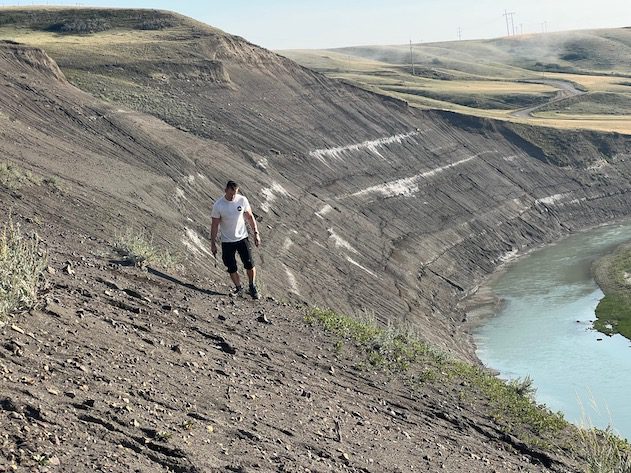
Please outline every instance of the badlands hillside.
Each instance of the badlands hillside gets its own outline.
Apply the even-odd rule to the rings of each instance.
[[[578,230],[629,216],[631,140],[624,134],[552,130],[408,108],[405,102],[373,94],[315,73],[247,41],[174,14],[149,10],[0,9],[0,156],[21,184],[0,186],[0,207],[50,254],[41,307],[3,322],[0,352],[0,417],[3,466],[73,471],[410,471],[577,471],[586,461],[571,430],[550,420],[514,419],[498,408],[498,399],[460,362],[476,362],[460,302],[511,255]],[[262,230],[263,246],[257,256],[265,299],[261,304],[227,298],[226,275],[209,255],[209,208],[228,178],[236,178],[251,201]],[[312,305],[414,331],[427,348],[407,374],[364,366],[362,348],[303,320]],[[151,235],[154,244],[180,257],[176,268],[149,267],[146,271],[124,265],[113,251],[116,239],[129,230]]]

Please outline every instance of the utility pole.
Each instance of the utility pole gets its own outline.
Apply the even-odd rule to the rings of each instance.
[[[462,38],[462,28],[460,27],[458,27],[458,40],[460,41]]]
[[[513,36],[515,36],[515,29],[514,20],[513,18],[514,12],[510,12],[512,13],[509,13],[511,19],[512,31]]]
[[[508,13],[506,9],[503,15],[504,17],[505,15],[507,31],[507,36],[510,36],[509,22],[508,19],[509,15],[512,15],[512,13]]]
[[[523,23],[520,23],[520,34],[522,37],[524,33],[523,32]]]
[[[415,69],[413,55],[412,42],[410,38],[410,61],[412,69],[412,75],[415,75]]]

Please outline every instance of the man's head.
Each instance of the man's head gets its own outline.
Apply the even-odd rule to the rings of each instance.
[[[237,183],[233,180],[229,180],[226,185],[225,192],[225,198],[230,201],[232,201],[237,193],[239,188]]]

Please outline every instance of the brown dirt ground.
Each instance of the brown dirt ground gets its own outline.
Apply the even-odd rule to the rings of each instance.
[[[82,235],[53,224],[39,224],[23,220],[25,232],[35,231],[45,239],[51,270],[47,273],[42,307],[10,318],[0,332],[0,471],[214,472],[292,471],[435,472],[575,471],[562,459],[529,449],[494,425],[481,402],[463,403],[458,395],[463,386],[406,383],[403,377],[358,368],[360,355],[351,345],[337,350],[335,337],[305,323],[305,309],[269,298],[258,302],[228,297],[227,286],[215,280],[195,281],[184,275],[150,269],[146,271],[120,264],[105,240]],[[262,314],[272,323],[261,322]]]

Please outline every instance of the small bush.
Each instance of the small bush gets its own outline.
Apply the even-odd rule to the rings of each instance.
[[[168,252],[157,249],[153,243],[153,238],[149,236],[143,231],[138,232],[132,229],[128,229],[124,234],[117,236],[114,248],[117,253],[126,259],[130,263],[139,267],[143,267],[149,264],[157,264],[164,267],[173,267],[177,262],[176,258]]]
[[[18,190],[22,187],[35,184],[35,185],[39,185],[42,183],[41,179],[34,177],[30,171],[25,171],[13,164],[5,162],[0,164],[0,186],[4,187],[11,190]]]
[[[148,19],[143,21],[136,26],[137,29],[144,30],[159,30],[169,28],[174,26],[177,24],[173,20],[166,18],[156,18],[152,19]]]
[[[508,381],[508,386],[514,390],[517,395],[528,398],[534,400],[535,395],[536,391],[533,380],[529,375],[524,378],[520,378]]]
[[[38,285],[47,264],[46,254],[39,252],[37,240],[24,239],[19,227],[9,218],[9,222],[4,225],[0,234],[0,320],[13,312],[28,310],[36,305]]]

